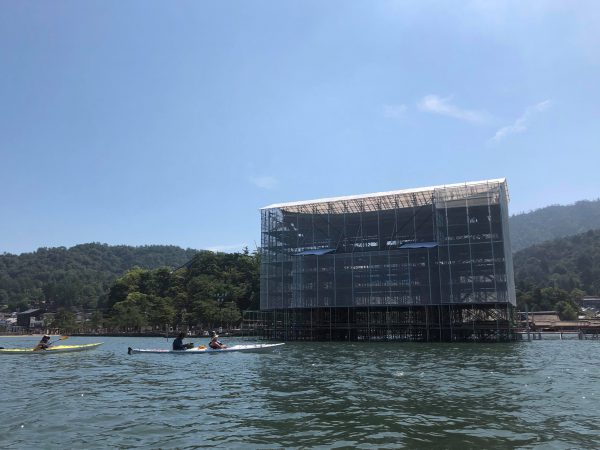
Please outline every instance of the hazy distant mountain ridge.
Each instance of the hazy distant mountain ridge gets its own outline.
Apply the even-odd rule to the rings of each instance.
[[[510,233],[513,253],[523,249],[542,242],[579,234],[589,230],[600,229],[600,199],[579,201],[571,205],[554,205],[535,210],[528,213],[519,214],[509,217]]]

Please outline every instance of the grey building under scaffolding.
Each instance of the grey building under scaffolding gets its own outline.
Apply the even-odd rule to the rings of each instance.
[[[267,338],[287,340],[411,340],[434,341],[474,340],[511,340],[514,335],[513,309],[516,303],[510,241],[508,227],[508,191],[505,179],[490,180],[369,194],[271,205],[261,209],[261,316],[262,330]]]

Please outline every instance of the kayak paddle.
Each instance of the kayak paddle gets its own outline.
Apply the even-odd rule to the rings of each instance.
[[[54,341],[48,343],[48,345],[50,345],[56,342],[65,340],[69,338],[69,336],[61,336],[60,338]]]

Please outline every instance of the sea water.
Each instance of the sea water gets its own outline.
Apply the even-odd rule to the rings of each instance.
[[[105,343],[95,350],[79,353],[47,355],[0,355],[0,448],[305,448],[600,448],[600,341],[539,341],[504,344],[380,343],[289,343],[268,353],[238,353],[199,355],[155,354],[127,355],[127,347],[169,348],[172,341],[161,338],[110,338],[72,337],[64,344]],[[34,346],[36,338],[0,338],[0,347]],[[248,343],[230,338],[227,343]]]

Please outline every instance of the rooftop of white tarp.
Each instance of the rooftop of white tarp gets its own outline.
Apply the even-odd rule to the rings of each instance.
[[[452,193],[449,199],[455,200],[467,198],[471,196],[488,192],[501,185],[505,187],[508,197],[508,190],[505,178],[494,179],[434,186],[366,194],[318,199],[294,202],[274,204],[261,208],[263,210],[278,208],[287,210],[304,209],[304,207],[315,207],[322,213],[326,209],[340,204],[349,205],[355,205],[362,210],[371,210],[375,207],[380,208],[418,206],[431,203],[431,198],[434,192]]]

